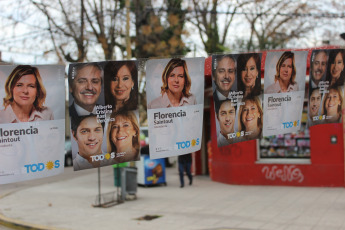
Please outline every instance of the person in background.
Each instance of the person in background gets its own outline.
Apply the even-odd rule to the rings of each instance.
[[[44,86],[39,72],[37,68],[29,65],[20,65],[15,67],[7,79],[5,85],[5,89],[6,95],[3,99],[3,104],[5,109],[0,111],[0,123],[11,123],[28,122],[46,120],[54,120],[53,112],[48,107],[44,106],[46,95],[46,90]]]
[[[189,185],[193,185],[192,184],[193,179],[191,173],[192,155],[190,152],[189,154],[179,155],[178,158],[179,171],[180,181],[180,188],[183,188],[184,186],[184,173],[185,171],[189,179]]]

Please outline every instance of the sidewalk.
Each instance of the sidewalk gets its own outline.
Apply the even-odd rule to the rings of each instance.
[[[167,173],[167,186],[149,187],[138,187],[137,200],[130,201],[108,208],[96,208],[92,207],[98,193],[96,172],[78,177],[24,189],[0,198],[0,220],[11,222],[17,221],[17,224],[31,226],[36,228],[49,229],[142,229],[148,230],[157,229],[232,229],[236,230],[255,229],[282,229],[286,230],[295,229],[301,230],[308,229],[319,230],[345,229],[345,188],[319,188],[262,186],[242,186],[230,185],[214,182],[205,176],[196,176],[192,186],[179,187],[178,174],[176,168],[168,168]],[[108,167],[101,170],[102,179],[102,193],[115,191],[112,167]],[[149,221],[135,219],[147,215],[158,215],[162,217]]]

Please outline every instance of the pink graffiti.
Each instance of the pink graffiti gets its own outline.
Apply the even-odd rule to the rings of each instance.
[[[273,166],[272,165],[271,170],[269,166],[266,166],[262,168],[262,173],[265,174],[265,178],[269,180],[273,180],[273,181],[280,178],[283,182],[287,181],[290,182],[295,180],[300,183],[304,180],[304,176],[301,170],[295,166],[287,166],[285,165],[282,169],[277,166]]]

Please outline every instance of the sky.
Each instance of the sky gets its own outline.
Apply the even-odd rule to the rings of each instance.
[[[42,31],[42,28],[47,28],[47,22],[45,18],[34,13],[33,6],[29,4],[27,0],[8,1],[0,0],[0,5],[1,9],[6,9],[0,13],[0,27],[2,32],[0,35],[0,45],[1,57],[3,61],[24,64],[56,64],[58,60],[54,52],[52,52],[53,46],[50,39],[42,39],[47,37],[48,31]],[[322,45],[322,40],[330,40],[333,45],[345,45],[345,42],[339,38],[339,34],[345,32],[345,18],[327,18],[322,20],[330,22],[319,26],[309,33],[309,36],[302,39],[294,40],[287,44],[287,48],[304,48]],[[244,23],[243,17],[237,17],[230,28],[226,45],[234,52],[240,52],[233,45],[236,41],[240,41],[244,39],[248,39],[250,30],[248,29],[248,25]],[[199,34],[194,26],[187,22],[185,28],[189,35],[184,37],[185,43],[190,46],[192,51],[187,54],[186,57],[207,57],[208,55],[204,50]],[[102,61],[102,50],[96,46],[96,49],[89,49],[89,56],[94,57],[95,61]],[[223,30],[224,14],[220,14],[219,23],[220,30]],[[315,1],[322,7],[328,7],[322,4],[329,4],[333,1],[326,0],[324,1]],[[338,13],[332,7],[331,13]],[[326,39],[321,38],[322,34],[326,34]],[[312,18],[306,17],[306,20],[315,20]],[[336,31],[343,27],[344,31]],[[131,34],[134,35],[133,28]],[[117,57],[122,56],[119,53]],[[50,51],[45,53],[44,51]]]

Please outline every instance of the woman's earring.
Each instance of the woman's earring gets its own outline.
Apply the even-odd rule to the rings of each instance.
[[[132,90],[134,90],[134,86],[133,85]]]

